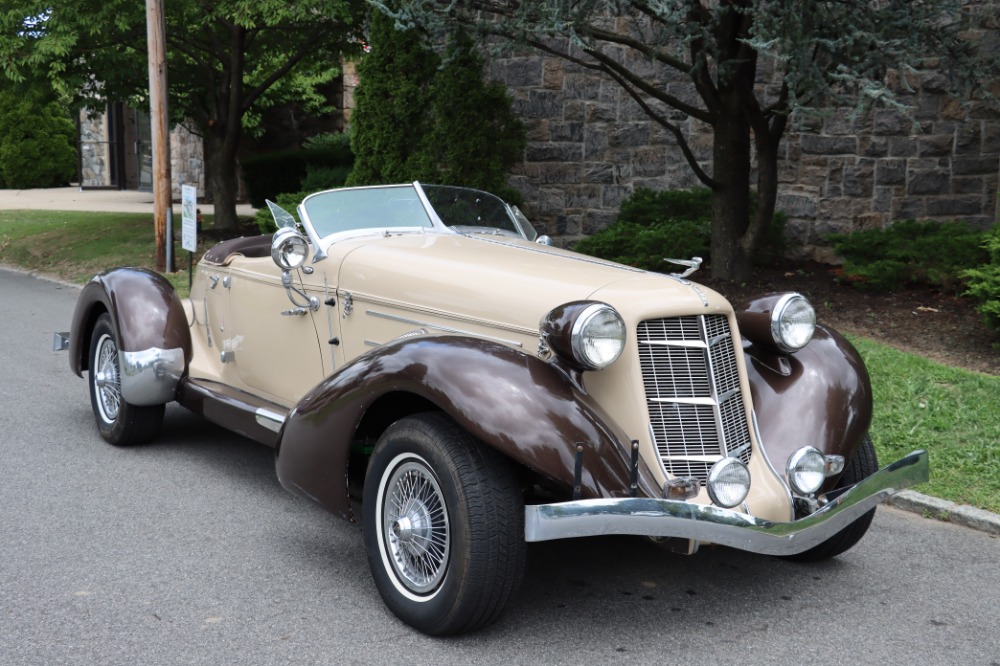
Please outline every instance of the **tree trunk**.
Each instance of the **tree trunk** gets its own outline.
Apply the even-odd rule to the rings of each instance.
[[[751,156],[750,128],[742,109],[734,94],[723,104],[714,126],[713,177],[717,185],[713,190],[713,216],[711,228],[711,274],[713,278],[734,281],[743,281],[750,278],[752,270],[752,248],[744,247],[743,240],[749,224]]]
[[[204,136],[206,183],[211,194],[214,208],[214,228],[219,229],[232,230],[238,228],[238,218],[236,212],[236,205],[238,192],[237,151],[240,141],[241,127],[224,129],[216,125],[207,129]]]

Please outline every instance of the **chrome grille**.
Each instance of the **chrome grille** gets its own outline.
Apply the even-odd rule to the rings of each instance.
[[[734,346],[727,317],[723,315],[694,315],[641,322],[637,329],[638,349],[653,440],[665,471],[674,476],[689,476],[705,481],[713,464],[723,457],[732,456],[749,463],[751,451],[749,430],[745,413]]]

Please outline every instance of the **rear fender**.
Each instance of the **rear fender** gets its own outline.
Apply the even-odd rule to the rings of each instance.
[[[411,338],[380,348],[353,361],[306,395],[291,413],[283,426],[277,453],[277,475],[287,489],[351,519],[346,480],[351,444],[368,409],[381,397],[393,394],[416,396],[444,412],[475,437],[524,466],[548,478],[571,494],[573,488],[578,444],[583,444],[580,497],[623,497],[629,495],[631,475],[630,444],[614,423],[558,369],[535,357],[490,341],[456,336]],[[640,464],[639,493],[657,496],[650,472]]]
[[[89,352],[93,327],[100,315],[106,312],[110,314],[117,338],[123,367],[122,388],[124,401],[138,405],[162,404],[173,399],[177,384],[191,360],[192,350],[190,332],[183,306],[172,285],[159,274],[141,268],[114,268],[97,275],[82,290],[74,312],[69,344],[69,362],[72,371],[78,376],[89,369]]]

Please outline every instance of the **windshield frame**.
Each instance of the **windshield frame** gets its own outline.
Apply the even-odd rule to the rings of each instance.
[[[309,238],[316,250],[314,262],[326,257],[326,250],[335,242],[354,237],[411,233],[419,234],[434,233],[453,235],[489,234],[531,241],[533,235],[523,228],[526,222],[531,232],[535,231],[526,218],[499,197],[483,190],[458,186],[430,185],[424,186],[418,180],[408,184],[377,185],[331,189],[311,194],[304,198],[297,208],[298,215]],[[309,202],[316,203],[317,198],[374,190],[411,192],[415,194],[428,221],[427,225],[385,225],[361,226],[324,232],[322,220],[312,218],[319,212],[314,205],[311,216]],[[458,194],[466,194],[498,203],[494,212],[503,212],[508,228],[485,225],[481,226],[457,225],[450,226],[444,222],[432,203],[427,190],[436,191],[454,190]]]

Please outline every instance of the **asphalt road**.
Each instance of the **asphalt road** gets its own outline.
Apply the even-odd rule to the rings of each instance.
[[[358,529],[286,493],[275,479],[270,450],[227,433],[174,406],[168,410],[162,434],[152,445],[120,450],[102,442],[93,424],[86,382],[70,374],[65,354],[51,353],[51,332],[68,328],[77,290],[0,269],[0,664],[210,664],[586,664],[627,663],[1000,665],[1000,538],[888,508],[880,509],[871,532],[856,548],[832,562],[802,565],[710,547],[691,558],[672,554],[643,539],[613,538],[531,545],[526,582],[517,601],[498,625],[473,636],[434,640],[414,632],[386,612],[369,577]]]

